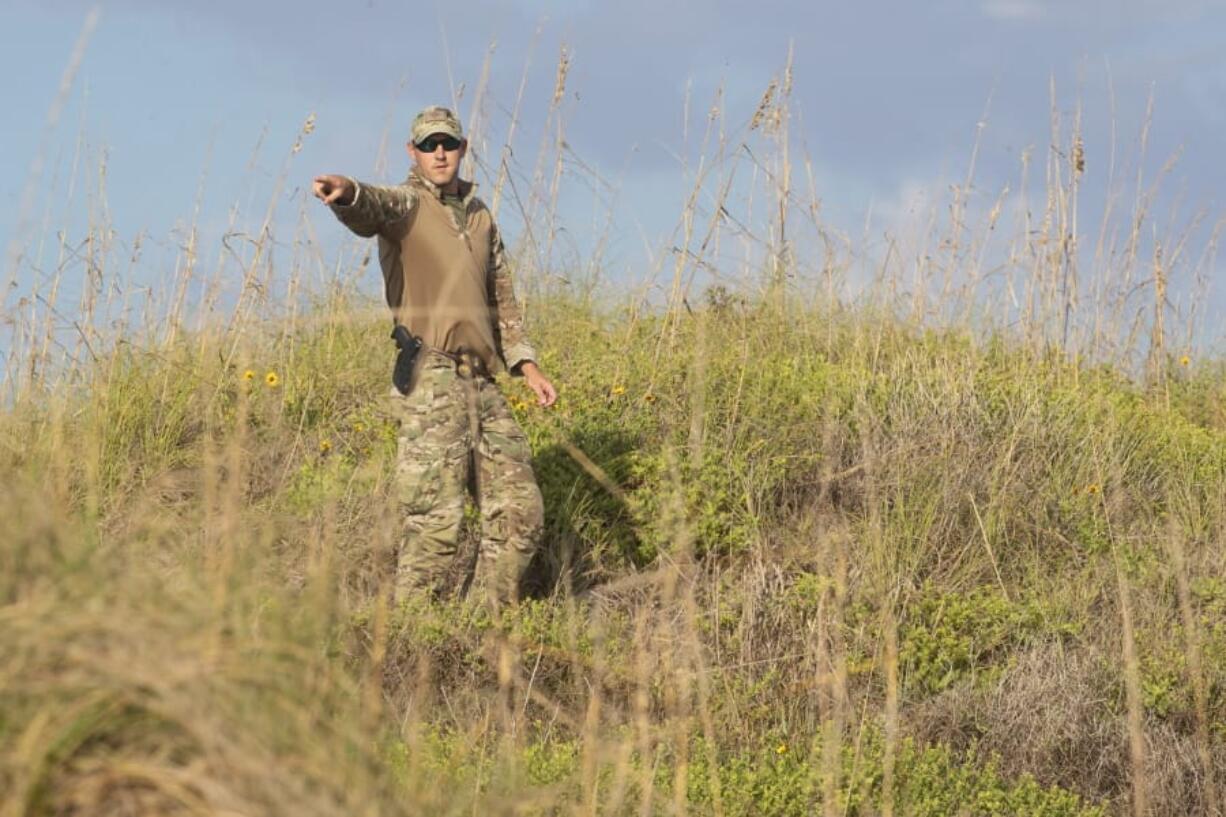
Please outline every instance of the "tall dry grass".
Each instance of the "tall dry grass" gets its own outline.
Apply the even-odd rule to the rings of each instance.
[[[616,294],[611,286],[557,283],[562,186],[590,173],[566,147],[568,52],[562,51],[532,168],[514,162],[524,84],[506,125],[506,146],[473,155],[521,238],[514,254],[538,342],[564,396],[556,412],[535,414],[517,385],[505,384],[533,443],[550,525],[521,606],[497,616],[453,593],[432,603],[390,604],[387,571],[399,534],[388,490],[395,434],[379,404],[389,358],[381,309],[342,285],[311,293],[300,255],[285,272],[272,262],[280,191],[316,121],[309,117],[254,228],[235,215],[216,268],[206,273],[194,227],[167,292],[147,295],[138,322],[117,280],[124,264],[105,222],[92,225],[84,242],[93,284],[68,322],[53,293],[13,314],[0,442],[0,786],[6,814],[1220,814],[1226,590],[1220,559],[1226,522],[1226,427],[1210,407],[1222,396],[1219,363],[1172,360],[1165,288],[1189,265],[1146,241],[1152,192],[1138,175],[1126,233],[1104,221],[1090,257],[1076,217],[1088,145],[1055,105],[1039,214],[1020,206],[1010,234],[1003,192],[986,210],[975,191],[976,158],[919,247],[895,239],[880,262],[822,221],[809,157],[796,158],[787,66],[750,113],[711,107],[657,293]],[[468,116],[480,146],[494,125],[485,68]],[[360,245],[334,261],[338,282],[370,261]],[[307,237],[326,227],[304,207],[297,228]],[[1139,292],[1152,293],[1148,323],[1133,323]],[[801,161],[811,182],[807,200],[791,174]],[[202,319],[227,302],[226,320]]]

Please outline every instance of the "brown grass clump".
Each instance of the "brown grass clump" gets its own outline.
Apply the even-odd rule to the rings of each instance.
[[[36,571],[54,582],[7,572],[4,590],[9,601],[0,611],[6,667],[0,687],[9,734],[0,763],[6,814],[311,814],[366,813],[387,797],[353,700],[355,689],[347,675],[314,646],[328,636],[316,620],[318,608],[303,612],[297,632],[283,632],[284,620],[256,614],[254,585],[233,594],[198,576],[139,563],[130,550],[94,540],[87,528],[54,518],[56,507],[44,492],[10,483],[3,494],[3,538],[26,553],[44,555]],[[309,603],[309,598],[259,593],[261,607]]]

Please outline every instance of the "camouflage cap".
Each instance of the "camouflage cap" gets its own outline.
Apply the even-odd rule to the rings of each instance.
[[[416,145],[429,136],[438,133],[449,135],[459,139],[463,139],[461,124],[458,118],[449,108],[438,106],[432,106],[424,109],[414,118],[411,128],[410,140]]]

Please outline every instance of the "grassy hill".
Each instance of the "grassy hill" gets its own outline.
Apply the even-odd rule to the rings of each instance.
[[[389,489],[395,432],[382,405],[392,352],[382,319],[338,296],[299,321],[240,336],[188,336],[150,347],[121,343],[56,393],[26,395],[0,417],[0,814],[573,815],[981,815],[1210,814],[1221,808],[1226,726],[1226,383],[1221,362],[1176,360],[1151,385],[1006,338],[924,330],[866,311],[818,308],[782,294],[747,300],[718,294],[705,307],[669,315],[554,296],[533,304],[533,332],[562,396],[554,411],[536,410],[519,382],[505,386],[532,440],[549,526],[521,606],[496,619],[455,593],[431,605],[391,606],[387,570],[399,535]]]

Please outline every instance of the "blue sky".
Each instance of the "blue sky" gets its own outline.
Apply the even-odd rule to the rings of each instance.
[[[1081,101],[1087,158],[1082,224],[1094,224],[1106,194],[1105,167],[1113,128],[1119,171],[1154,177],[1170,155],[1180,154],[1155,203],[1163,225],[1183,223],[1202,210],[1209,226],[1223,215],[1226,166],[1218,157],[1226,118],[1226,4],[1185,0],[933,0],[926,2],[570,2],[315,2],[2,0],[7,45],[0,57],[0,85],[7,110],[0,134],[0,244],[48,261],[56,228],[77,235],[102,202],[91,195],[105,154],[106,213],[124,247],[144,235],[143,281],[169,268],[200,193],[199,223],[205,235],[219,236],[236,204],[246,222],[258,221],[272,196],[288,225],[305,205],[303,190],[313,173],[331,171],[387,181],[403,175],[402,137],[414,110],[463,88],[460,108],[466,115],[490,45],[495,42],[487,100],[496,148],[528,64],[517,159],[530,171],[563,44],[572,58],[564,111],[571,156],[615,184],[618,192],[604,263],[610,280],[640,281],[671,239],[688,184],[681,157],[695,158],[704,114],[721,85],[729,118],[743,122],[794,49],[793,137],[811,158],[824,220],[849,234],[879,235],[938,199],[965,174],[978,124],[982,121],[974,204],[985,210],[1006,183],[1016,190],[1022,151],[1033,150],[1031,185],[1041,184],[1054,81],[1059,111],[1067,117]],[[582,257],[600,232],[588,181],[570,161],[560,197],[572,225],[564,237]],[[45,124],[82,25],[93,8],[101,12],[57,125]],[[1207,341],[1220,347],[1226,286],[1211,289]],[[328,247],[342,239],[335,224],[313,211],[313,228]],[[1151,93],[1155,107],[1147,151],[1139,158],[1138,137]],[[295,156],[288,152],[309,113],[317,124]],[[38,287],[39,272],[20,268],[17,292]],[[383,173],[375,169],[385,139],[392,144]],[[686,97],[690,100],[689,144],[684,144]],[[70,194],[77,145],[84,147]],[[33,206],[21,205],[33,177]],[[362,288],[379,292],[372,272]],[[274,192],[286,166],[286,186]]]

